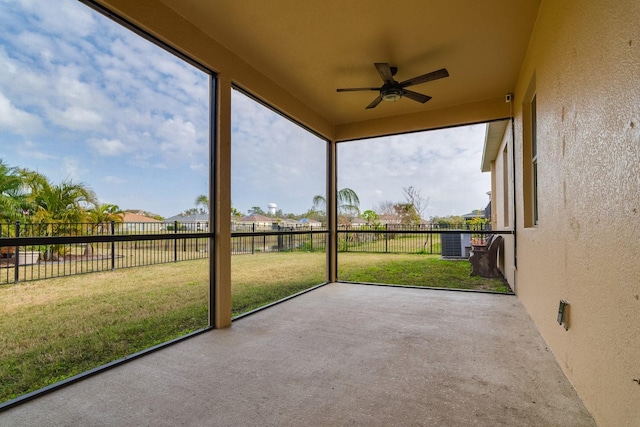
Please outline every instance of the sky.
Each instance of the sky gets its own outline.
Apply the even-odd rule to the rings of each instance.
[[[66,179],[86,184],[95,191],[101,203],[115,203],[122,209],[139,209],[170,217],[195,206],[196,196],[208,193],[209,75],[76,1],[0,0],[0,158],[7,164],[39,171],[56,184]],[[491,175],[479,173],[485,125],[474,126],[344,143],[338,144],[338,188],[350,187],[359,195],[362,209],[375,209],[381,201],[404,202],[402,187],[413,186],[430,200],[425,216],[463,214],[486,205]],[[314,196],[325,194],[326,142],[302,128],[235,90],[232,96],[232,204],[244,214],[255,205],[266,211],[269,203],[275,203],[283,212],[300,214],[312,207]]]

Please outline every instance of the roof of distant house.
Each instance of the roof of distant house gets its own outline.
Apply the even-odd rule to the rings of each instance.
[[[238,221],[245,222],[274,222],[278,221],[276,219],[257,214],[252,214],[243,217]]]
[[[183,215],[179,214],[171,217],[164,220],[164,222],[169,222],[171,223],[175,221],[184,222],[209,222],[209,214],[199,213],[200,214]]]
[[[129,212],[125,212],[123,216],[123,222],[147,222],[152,223],[150,222],[156,223],[161,222],[161,221],[150,217],[134,213]]]
[[[469,213],[462,215],[462,217],[466,219],[481,218],[485,218],[485,216],[484,212],[480,213],[473,212]]]
[[[321,224],[321,222],[313,219],[305,218],[301,218],[299,221],[300,223],[305,224],[314,223]]]

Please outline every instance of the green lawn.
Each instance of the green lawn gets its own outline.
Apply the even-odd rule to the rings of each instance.
[[[0,402],[10,399],[136,352],[207,326],[208,276],[208,260],[196,260],[64,277],[0,286]],[[314,286],[325,281],[326,254],[320,253],[265,253],[232,257],[232,310],[234,316]],[[339,253],[340,280],[423,286],[471,288],[506,291],[502,282],[469,277],[470,265],[465,261],[442,261],[436,256]]]
[[[442,260],[439,255],[393,254],[340,253],[338,257],[338,279],[342,281],[393,284],[409,286],[468,289],[472,289],[505,293],[511,291],[502,279],[487,279],[476,276],[470,277],[471,266],[467,260]]]

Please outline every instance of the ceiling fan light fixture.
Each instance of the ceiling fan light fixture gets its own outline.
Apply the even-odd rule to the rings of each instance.
[[[402,97],[402,90],[400,89],[388,89],[384,91],[383,91],[381,95],[384,101],[395,102],[401,99]]]

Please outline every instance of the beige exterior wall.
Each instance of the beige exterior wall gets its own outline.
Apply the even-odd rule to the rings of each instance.
[[[515,276],[517,293],[562,368],[600,426],[640,426],[640,218],[640,6],[636,0],[585,0],[581,1],[547,1],[543,3],[515,93],[516,188],[518,269]],[[535,84],[537,113],[539,224],[523,228],[526,212],[523,184],[531,181],[523,173],[523,140],[526,129],[523,102],[533,80]],[[558,324],[555,318],[561,298],[569,302],[568,331]],[[497,158],[494,172],[499,175],[502,162]],[[502,192],[496,187],[497,198]]]

